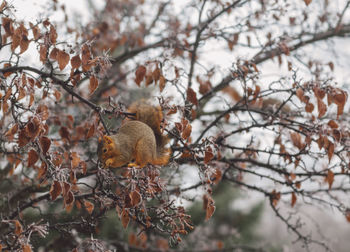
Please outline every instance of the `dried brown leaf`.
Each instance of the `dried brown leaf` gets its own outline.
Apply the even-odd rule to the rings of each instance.
[[[205,152],[204,161],[205,164],[209,163],[213,158],[214,156],[213,152],[211,147],[208,147]]]
[[[159,88],[161,93],[163,91],[165,87],[166,81],[165,77],[162,75],[159,77]]]
[[[296,91],[296,94],[299,99],[299,100],[303,102],[304,100],[304,93],[303,89],[299,87]]]
[[[16,220],[14,221],[15,225],[15,229],[14,233],[18,236],[23,232],[23,228],[21,224],[18,220]]]
[[[167,115],[171,115],[177,113],[177,109],[174,105],[172,108],[171,107],[167,113]]]
[[[63,70],[69,62],[70,61],[70,57],[69,54],[64,51],[60,50],[59,50],[57,54],[57,61],[59,65],[60,70]]]
[[[187,100],[193,104],[197,106],[198,104],[197,96],[194,90],[190,87],[187,90]]]
[[[40,30],[41,29],[36,26],[31,26],[34,39],[34,40],[38,40],[39,39],[41,35]]]
[[[57,33],[55,27],[52,25],[50,25],[49,37],[51,44],[54,44],[52,45],[56,44],[57,37]]]
[[[57,60],[57,56],[58,56],[59,49],[55,48],[53,48],[50,53],[49,56],[49,58],[53,60]]]
[[[63,127],[60,128],[59,133],[62,138],[67,140],[70,141],[70,133],[68,129],[68,128],[63,126]]]
[[[327,175],[325,179],[325,180],[328,184],[329,186],[329,188],[330,190],[334,181],[334,173],[330,170],[328,170]]]
[[[49,110],[47,106],[43,104],[41,104],[37,107],[36,112],[42,120],[43,121],[47,120],[49,116]]]
[[[49,192],[51,197],[51,201],[52,200],[54,201],[62,192],[62,190],[61,183],[55,180],[53,184],[51,185],[50,192]]]
[[[89,90],[89,94],[91,95],[97,88],[99,83],[98,82],[98,78],[97,80],[96,76],[92,75],[91,77],[90,75]]]
[[[59,101],[61,97],[61,92],[59,92],[56,88],[54,91],[54,95],[56,99],[56,101]]]
[[[312,103],[308,102],[305,107],[305,111],[309,113],[311,113],[314,109],[314,105]]]
[[[145,85],[148,86],[151,84],[152,84],[153,80],[153,76],[150,74],[145,76],[147,77],[146,78]]]
[[[297,200],[297,198],[294,192],[293,192],[291,196],[291,205],[293,208]]]
[[[241,100],[242,98],[242,97],[236,89],[232,87],[228,86],[223,89],[221,90],[226,93],[235,101],[236,101],[236,102]]]
[[[37,161],[39,159],[39,155],[38,154],[35,150],[31,149],[28,153],[28,161],[27,166],[30,167],[34,165]]]
[[[206,209],[206,215],[205,220],[207,221],[211,218],[215,211],[215,208],[214,201],[208,194],[204,194],[206,195],[203,195],[203,207],[205,211]]]
[[[304,145],[301,140],[301,137],[299,133],[291,133],[291,139],[294,146],[296,146],[299,150],[303,149]]]
[[[129,223],[130,219],[128,211],[124,208],[121,214],[121,219],[123,227],[126,229]]]
[[[330,162],[333,156],[334,152],[334,150],[335,146],[333,142],[329,141],[328,145],[328,149],[327,154],[328,154],[329,162]]]
[[[335,129],[339,127],[339,126],[334,120],[331,120],[327,123],[329,124],[327,125],[333,129]]]
[[[42,45],[41,44],[39,53],[40,55],[40,61],[44,63],[46,62],[47,58],[47,47],[46,45]]]
[[[2,24],[7,35],[10,36],[12,35],[14,31],[13,24],[13,20],[9,18],[5,17],[3,17],[2,20]]]
[[[73,206],[74,200],[74,193],[73,195],[72,191],[68,191],[68,194],[67,192],[64,198],[65,207],[67,211],[70,211],[71,209],[72,204]]]
[[[214,184],[218,184],[221,180],[222,178],[222,174],[223,176],[222,172],[218,167],[215,171],[215,172],[211,178],[211,179]]]
[[[182,133],[182,138],[186,140],[190,136],[192,131],[192,127],[191,124],[187,124]]]
[[[71,63],[72,69],[78,69],[80,66],[82,62],[79,55],[77,55],[71,58]]]
[[[94,209],[94,204],[86,200],[84,200],[84,205],[89,214],[91,215]]]
[[[18,89],[18,94],[17,101],[21,100],[22,99],[26,96],[26,90],[25,92],[24,88],[20,87]]]
[[[42,136],[40,139],[40,144],[43,154],[46,155],[46,154],[49,149],[51,144],[51,140],[47,137],[46,136]]]
[[[270,198],[271,196],[272,204],[275,208],[276,207],[281,197],[281,193],[280,192],[276,192],[276,190],[273,190],[271,193]]]
[[[19,43],[20,49],[20,54],[24,53],[27,50],[29,46],[30,41],[27,36],[28,35],[22,34],[21,36],[20,45]]]
[[[319,111],[318,118],[320,118],[326,114],[327,108],[326,104],[320,99],[317,99],[318,111]]]
[[[161,73],[160,69],[157,67],[152,73],[152,77],[155,82],[156,82],[160,79]]]
[[[134,207],[138,205],[141,201],[141,199],[142,199],[140,194],[139,192],[135,190],[136,191],[132,191],[129,195],[129,196],[131,199],[131,205]]]
[[[71,165],[72,169],[76,169],[74,168],[78,167],[79,164],[81,160],[80,158],[76,152],[72,152],[71,155]]]
[[[81,51],[82,57],[81,56],[82,63],[82,67],[84,72],[85,72],[89,71],[92,65],[89,63],[91,59],[91,54],[89,46],[86,44],[84,44],[82,48],[82,53]]]
[[[17,123],[15,124],[6,132],[5,137],[7,137],[9,139],[13,139],[14,134],[16,134],[18,129],[18,125]]]
[[[18,139],[17,143],[18,141],[18,145],[19,147],[23,147],[27,144],[28,144],[31,138],[27,136],[26,128],[23,129],[19,131]]]
[[[87,139],[91,138],[94,134],[95,130],[95,126],[96,125],[92,124],[89,129],[87,133],[86,138]]]
[[[22,252],[32,252],[31,246],[28,244],[23,244],[22,247]]]

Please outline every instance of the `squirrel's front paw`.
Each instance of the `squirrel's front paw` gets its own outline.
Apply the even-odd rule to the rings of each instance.
[[[107,167],[111,167],[113,163],[113,159],[109,158],[111,159],[107,159],[105,163],[106,168]]]
[[[141,168],[138,164],[134,163],[129,163],[128,166],[129,168],[133,167],[137,168]]]

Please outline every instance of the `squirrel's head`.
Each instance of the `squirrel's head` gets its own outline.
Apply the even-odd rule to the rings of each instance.
[[[106,135],[102,137],[104,138],[99,137],[98,152],[99,158],[103,161],[112,156],[115,155],[115,144],[113,140],[110,136],[106,136]]]

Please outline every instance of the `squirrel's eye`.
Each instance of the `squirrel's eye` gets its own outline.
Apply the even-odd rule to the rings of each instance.
[[[105,149],[104,147],[103,152],[106,153],[107,151],[106,147]]]

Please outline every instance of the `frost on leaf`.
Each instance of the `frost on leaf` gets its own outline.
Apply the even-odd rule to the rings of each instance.
[[[216,208],[214,204],[214,200],[208,194],[204,194],[206,195],[203,195],[203,208],[206,212],[206,216],[205,219],[206,221],[210,219],[214,213],[215,209]]]
[[[209,163],[213,158],[214,156],[213,152],[211,147],[208,147],[205,152],[204,161],[205,164]]]

